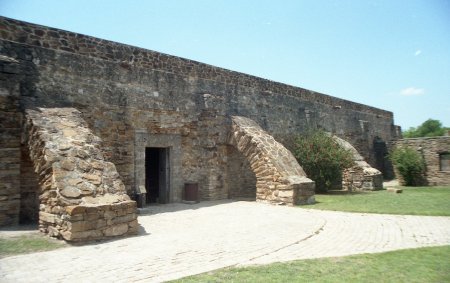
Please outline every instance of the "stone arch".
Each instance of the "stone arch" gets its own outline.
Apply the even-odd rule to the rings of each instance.
[[[354,166],[343,171],[342,188],[346,190],[375,190],[383,188],[383,176],[381,172],[377,169],[368,164],[355,148],[347,141],[334,135],[332,136],[336,143],[340,145],[343,148],[351,152],[352,156],[353,156]]]
[[[25,128],[30,159],[33,164],[34,170],[39,177],[39,225],[40,231],[52,236],[64,239],[68,241],[80,241],[106,238],[115,236],[136,234],[138,227],[135,202],[126,195],[125,187],[113,163],[106,161],[100,148],[100,138],[92,133],[83,119],[80,111],[73,108],[39,108],[26,110]]]
[[[266,132],[255,122],[249,118],[238,116],[231,116],[232,124],[229,139],[229,143],[234,146],[244,155],[256,177],[256,201],[267,202],[277,204],[286,204],[290,205],[314,203],[314,191],[315,185],[313,181],[308,178],[300,165],[290,151]]]

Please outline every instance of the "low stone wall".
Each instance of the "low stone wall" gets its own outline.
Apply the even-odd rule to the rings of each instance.
[[[57,230],[52,226],[49,227],[49,234],[52,236],[58,236],[59,234],[68,241],[93,240],[116,236],[137,234],[139,226],[136,217],[136,206],[134,201],[123,201],[118,203],[104,205],[98,204],[71,206],[66,207],[66,214],[63,218],[61,230]],[[59,220],[52,214],[40,212],[40,219],[44,219],[48,222],[52,221],[56,222]]]
[[[250,164],[250,166],[256,177],[256,197],[257,201],[267,202],[277,204],[286,204],[290,205],[314,203],[314,190],[315,186],[314,182],[307,178],[305,173],[290,151],[277,141],[252,120],[244,117],[236,116],[232,116],[232,129],[229,140],[230,144],[234,146],[246,157]]]
[[[441,168],[441,157],[443,154],[450,153],[450,136],[444,136],[440,137],[431,137],[417,138],[401,139],[393,142],[393,147],[408,147],[417,150],[423,158],[426,166],[426,170],[424,178],[424,185],[436,186],[445,185],[450,185],[450,168]],[[400,184],[405,185],[404,181],[398,171],[394,170],[398,179]]]
[[[344,190],[355,191],[374,190],[378,190],[383,188],[383,177],[381,173],[380,174],[376,173],[372,174],[366,171],[365,168],[359,166],[355,166],[350,168],[343,171],[343,175],[342,188]]]
[[[95,239],[136,233],[136,203],[130,199],[126,193],[125,188],[113,163],[104,160],[100,147],[100,139],[91,133],[82,117],[80,112],[73,108],[41,108],[26,111],[26,127],[28,134],[28,143],[30,158],[33,162],[35,171],[39,176],[40,196],[39,227],[41,231],[55,237],[61,237],[69,241]]]
[[[342,180],[342,189],[351,191],[372,190],[377,190],[383,188],[383,177],[382,173],[378,170],[369,165],[354,147],[348,142],[334,135],[333,138],[341,147],[351,152],[354,162],[354,166],[343,171]]]

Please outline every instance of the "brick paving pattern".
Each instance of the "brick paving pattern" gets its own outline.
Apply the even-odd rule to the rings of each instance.
[[[141,231],[138,236],[45,252],[9,257],[0,259],[0,282],[159,282],[179,278],[228,266],[261,264],[299,259],[340,256],[364,253],[374,253],[400,249],[450,244],[450,217],[404,216],[322,211],[291,207],[275,206],[252,202],[244,202],[213,201],[194,205],[174,204],[150,207],[149,214],[140,216]]]

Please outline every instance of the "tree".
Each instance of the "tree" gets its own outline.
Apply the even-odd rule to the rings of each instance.
[[[412,127],[408,129],[409,130],[403,132],[403,136],[406,138],[429,137],[442,136],[450,129],[442,126],[442,124],[439,120],[429,119],[416,128]]]
[[[316,187],[316,192],[326,192],[333,187],[336,183],[340,183],[342,178],[342,171],[347,168],[350,168],[354,163],[351,152],[337,144],[331,136],[324,132],[319,130],[320,131],[309,131],[305,134],[298,137],[295,144],[294,155],[305,171],[308,177],[315,181]]]

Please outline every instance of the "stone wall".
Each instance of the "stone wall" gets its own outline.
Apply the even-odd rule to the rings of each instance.
[[[170,190],[170,201],[181,200],[183,183],[194,182],[199,184],[200,196],[202,200],[220,199],[234,196],[234,191],[240,185],[229,183],[239,165],[230,165],[229,162],[242,162],[242,156],[228,156],[230,146],[227,139],[231,126],[231,116],[243,116],[252,119],[265,131],[288,148],[293,148],[289,141],[309,128],[322,128],[347,140],[354,145],[369,163],[375,163],[377,158],[373,150],[374,140],[388,141],[396,137],[397,129],[393,124],[393,116],[390,112],[303,89],[152,51],[87,36],[0,17],[0,53],[16,60],[25,70],[19,80],[21,109],[57,107],[72,107],[78,109],[94,135],[101,137],[101,148],[105,160],[114,163],[129,196],[133,196],[143,177],[143,150],[157,140],[159,147],[167,148],[178,156],[171,163],[171,172],[180,172],[174,177]],[[250,194],[251,175],[247,169],[240,179],[248,189],[246,193]],[[142,132],[149,138],[148,142],[138,143]],[[173,137],[178,143],[173,143],[157,136]]]
[[[28,109],[26,113],[26,134],[30,158],[39,177],[39,229],[43,232],[55,237],[61,237],[69,241],[97,239],[106,237],[137,233],[136,211],[136,203],[130,200],[127,194],[113,163],[105,161],[99,146],[100,140],[87,127],[86,123],[81,117],[81,113],[74,108],[39,108],[34,110]]]
[[[238,151],[242,153],[248,161],[252,170],[255,174],[256,178],[256,201],[268,202],[276,204],[286,204],[290,205],[314,203],[314,182],[307,178],[305,173],[291,152],[284,147],[252,120],[244,117],[232,116],[232,129],[229,140],[232,145],[236,147]]]
[[[243,154],[237,150],[235,146],[230,145],[227,149],[227,173],[228,179],[224,181],[227,186],[228,198],[232,199],[247,198],[256,199],[256,178],[255,174],[252,170],[249,162]]]
[[[426,166],[425,178],[426,184],[431,186],[450,185],[450,170],[442,171],[440,161],[441,154],[450,153],[450,136],[444,136],[442,137],[416,138],[402,139],[393,142],[393,147],[408,147],[417,150],[423,158]],[[400,174],[396,174],[401,184],[405,184]]]
[[[7,225],[15,225],[19,223],[20,200],[20,156],[21,122],[22,116],[20,110],[20,75],[21,69],[18,61],[12,58],[4,56],[0,56],[0,226]]]

